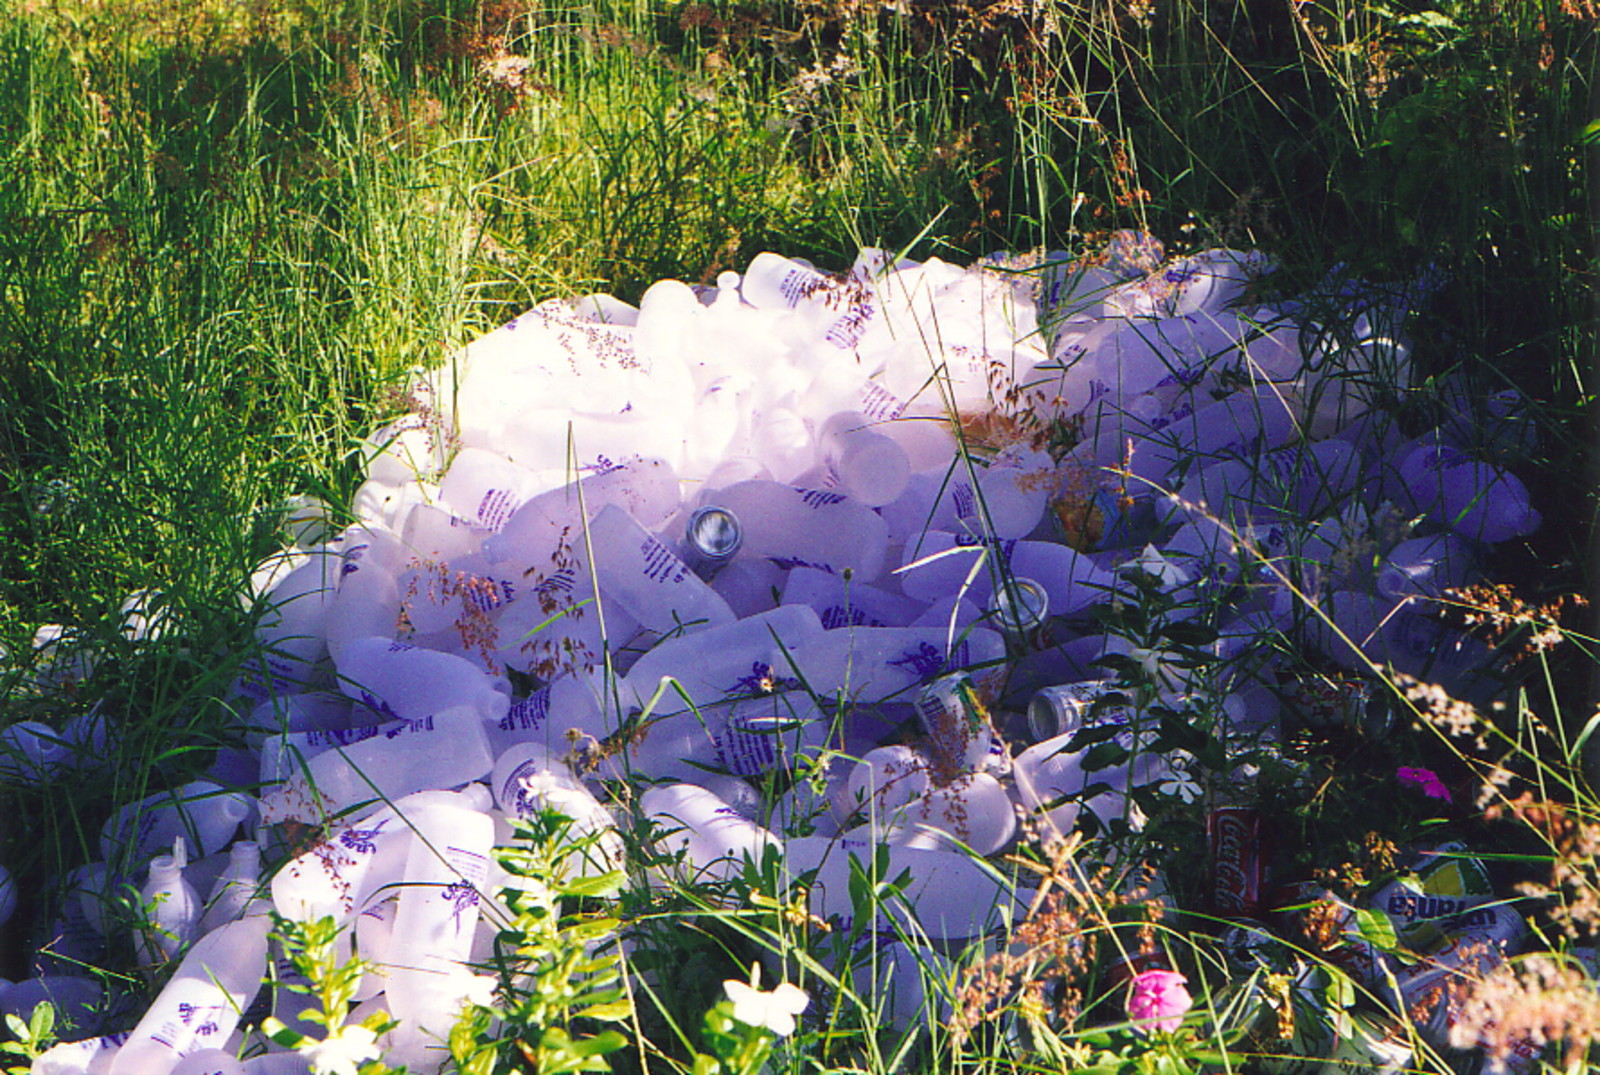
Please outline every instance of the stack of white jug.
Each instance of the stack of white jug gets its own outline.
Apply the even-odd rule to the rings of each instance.
[[[1539,519],[1505,461],[1449,425],[1403,444],[1362,384],[1408,376],[1408,346],[1377,321],[1341,338],[1249,298],[1265,259],[1225,249],[1143,266],[1130,254],[1153,246],[1119,235],[1102,259],[988,260],[969,269],[866,251],[838,277],[771,253],[706,289],[663,280],[634,309],[608,296],[542,304],[415,382],[416,412],[374,434],[354,525],[320,543],[310,534],[256,571],[260,645],[239,682],[244,733],[259,764],[259,797],[203,781],[137,804],[107,826],[107,864],[76,876],[87,906],[140,868],[165,917],[144,952],[184,960],[174,987],[203,977],[232,997],[267,958],[263,928],[248,906],[196,898],[240,825],[280,859],[287,825],[321,831],[316,846],[275,868],[271,904],[291,919],[335,915],[354,948],[379,966],[358,995],[400,1018],[390,1058],[427,1071],[499,918],[492,848],[510,837],[509,818],[547,802],[603,833],[620,822],[602,800],[604,780],[648,780],[638,809],[689,878],[728,879],[750,857],[780,850],[792,874],[816,869],[815,913],[848,916],[848,862],[886,844],[892,874],[912,873],[882,929],[947,945],[997,928],[1027,896],[973,860],[1089,810],[1103,823],[1130,819],[1130,790],[1170,776],[1165,760],[1141,750],[1137,714],[1089,703],[1115,689],[1092,662],[1108,653],[1136,657],[1164,699],[1230,690],[1228,721],[1269,726],[1271,670],[1250,662],[1274,631],[1295,630],[1294,601],[1317,605],[1304,640],[1334,660],[1365,668],[1352,647],[1466,683],[1486,656],[1424,614],[1424,602],[1474,577],[1482,544],[1529,534]],[[1161,654],[1100,633],[1084,613],[1101,600],[1138,600],[1135,572],[1176,599],[1173,619],[1204,613],[1221,627],[1214,653],[1233,674],[1203,683]],[[102,1041],[94,1065],[164,1072],[233,1029],[174,1038],[166,993],[124,1045]],[[1128,762],[1086,773],[1073,735],[1087,714],[1127,719]],[[1039,687],[1031,746],[1013,758],[988,713],[997,697],[1025,705]],[[37,780],[67,768],[51,737],[13,735]],[[235,845],[222,892],[248,888],[253,841]],[[621,865],[621,841],[605,839],[596,868]],[[1070,429],[1081,438],[1065,456],[1045,450]],[[1392,531],[1396,517],[1424,519],[1414,538]]]

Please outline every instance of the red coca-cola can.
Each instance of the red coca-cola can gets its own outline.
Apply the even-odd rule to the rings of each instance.
[[[1211,809],[1207,816],[1207,834],[1212,873],[1212,900],[1214,912],[1225,917],[1258,917],[1261,911],[1267,883],[1261,819],[1255,808],[1242,806],[1219,806]]]

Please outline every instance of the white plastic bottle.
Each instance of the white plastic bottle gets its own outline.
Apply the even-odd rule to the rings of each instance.
[[[40,784],[56,774],[68,760],[71,751],[57,731],[40,721],[24,720],[10,725],[0,732],[0,778],[15,784]]]
[[[640,797],[640,810],[657,827],[659,844],[669,853],[683,850],[688,874],[697,879],[725,880],[738,873],[746,859],[760,860],[767,847],[783,848],[783,841],[766,829],[745,819],[713,793],[695,785],[679,783],[653,787]]]
[[[309,760],[302,771],[261,797],[261,820],[270,823],[291,819],[316,825],[361,803],[382,799],[391,801],[425,789],[458,787],[488,774],[493,764],[483,718],[475,709],[463,706],[446,710],[353,745],[331,749]]]
[[[767,558],[784,568],[808,566],[839,573],[849,570],[857,581],[870,582],[882,572],[888,540],[888,528],[883,519],[869,508],[837,492],[801,489],[778,482],[758,481],[741,482],[718,492],[711,503],[734,512],[741,521],[744,536],[738,558]]]
[[[474,447],[464,447],[458,451],[440,483],[440,493],[443,503],[457,515],[488,531],[499,531],[519,506],[542,491],[535,473],[491,451]]]
[[[649,650],[630,668],[617,692],[625,706],[643,709],[649,704],[652,717],[684,712],[693,706],[707,706],[728,699],[795,686],[792,667],[785,655],[824,632],[817,615],[810,607],[786,604],[774,610],[663,641]],[[677,685],[663,685],[663,677],[671,677]]]
[[[509,683],[502,677],[491,677],[472,662],[451,654],[446,654],[379,637],[349,642],[338,665],[343,693],[378,708],[386,704],[391,712],[402,718],[414,721],[456,707],[470,707],[483,721],[499,721],[509,709]]]
[[[406,818],[413,830],[387,963],[386,997],[390,1011],[399,1022],[394,1063],[426,1065],[444,1060],[446,1054],[436,1048],[448,1035],[465,995],[462,971],[470,952],[479,913],[480,889],[488,872],[495,826],[486,814],[449,804],[429,804],[409,811]]]
[[[239,1018],[259,989],[267,968],[267,936],[272,921],[266,916],[252,916],[220,927],[194,943],[173,977],[141,1019],[111,1065],[109,1075],[168,1075],[184,1056],[225,1042],[238,1024]]]
[[[839,490],[867,507],[878,507],[893,501],[904,491],[910,475],[910,463],[906,452],[896,441],[876,429],[876,424],[858,411],[842,411],[824,420],[818,432],[818,445],[832,481]]]
[[[852,862],[875,883],[887,883],[906,876],[905,889],[878,904],[880,914],[898,921],[862,924],[867,931],[897,929],[939,941],[959,941],[981,936],[997,928],[1019,921],[1027,903],[1026,893],[1019,891],[1004,869],[978,860],[966,852],[886,845],[886,867],[880,872],[876,865],[877,845],[851,837],[826,838],[795,837],[785,842],[784,868],[792,877],[816,870],[809,892],[811,913],[847,931],[853,926]]]
[[[902,743],[875,748],[865,753],[850,772],[845,785],[845,804],[851,815],[859,813],[877,830],[884,831],[900,826],[906,808],[931,789],[930,761],[922,752]],[[838,817],[845,822],[849,817]]]
[[[864,582],[849,580],[837,574],[808,567],[796,567],[790,571],[782,591],[782,605],[806,605],[816,612],[822,626],[827,629],[853,625],[902,627],[910,625],[923,610],[923,606],[917,602]]]
[[[713,626],[734,622],[735,617],[721,597],[687,567],[666,544],[644,528],[621,508],[610,504],[593,518],[590,536],[594,558],[591,570],[602,595],[615,600],[643,627],[664,635],[686,625]]]
[[[511,818],[528,818],[541,809],[555,810],[572,820],[571,833],[574,837],[596,835],[596,842],[586,853],[581,872],[595,874],[622,868],[624,848],[616,830],[614,817],[570,772],[567,766],[536,743],[526,743],[512,748],[497,758],[491,784],[497,806]]]
[[[251,811],[251,799],[241,792],[228,792],[215,782],[198,779],[170,792],[158,793],[121,809],[106,822],[101,831],[101,856],[109,861],[120,855],[130,855],[135,859],[173,845],[174,839],[183,838],[197,859],[213,854],[225,847]]]
[[[1009,846],[1017,832],[1016,811],[1006,790],[992,773],[980,772],[963,774],[947,784],[933,788],[906,807],[895,830],[885,834],[885,841],[898,846],[939,850],[968,850],[980,856],[992,855]]]
[[[143,963],[156,963],[171,960],[195,938],[202,907],[200,896],[184,877],[185,858],[181,842],[174,847],[174,854],[156,856],[150,863],[146,882],[140,891],[140,902],[149,912],[148,926],[136,939],[136,947]]]
[[[234,1053],[218,1048],[209,1048],[186,1055],[172,1070],[171,1075],[244,1075],[245,1069],[242,1063]]]
[[[199,923],[199,933],[203,935],[242,916],[256,892],[260,879],[260,845],[253,841],[239,840],[230,847],[228,863],[213,885],[205,901],[205,909]]]

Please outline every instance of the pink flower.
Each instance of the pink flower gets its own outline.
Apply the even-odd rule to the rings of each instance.
[[[1402,784],[1419,787],[1427,797],[1448,803],[1452,801],[1451,793],[1439,777],[1431,770],[1415,767],[1398,767],[1396,775]]]
[[[1155,969],[1144,971],[1134,976],[1130,983],[1130,991],[1126,1006],[1128,1016],[1144,1030],[1154,1029],[1169,1033],[1180,1027],[1184,1015],[1192,1005],[1192,999],[1186,988],[1186,976],[1174,971]]]

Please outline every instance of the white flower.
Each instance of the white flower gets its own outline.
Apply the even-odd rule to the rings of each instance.
[[[380,1058],[380,1050],[377,1046],[375,1033],[363,1025],[352,1024],[341,1027],[325,1040],[300,1046],[300,1051],[310,1064],[313,1075],[357,1075],[359,1066],[366,1061]]]
[[[1186,804],[1195,802],[1203,793],[1203,789],[1192,771],[1193,756],[1187,751],[1173,751],[1168,760],[1172,763],[1172,770],[1156,783],[1158,790],[1166,795],[1176,797]]]
[[[790,983],[782,983],[769,993],[759,990],[759,965],[752,965],[752,978],[749,984],[736,980],[725,980],[724,987],[734,1007],[732,1018],[749,1026],[768,1029],[780,1037],[792,1034],[796,1027],[795,1017],[805,1010],[809,1003],[809,996],[805,991]]]

